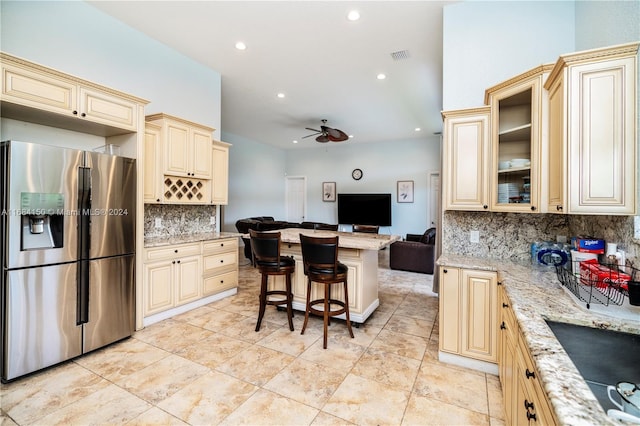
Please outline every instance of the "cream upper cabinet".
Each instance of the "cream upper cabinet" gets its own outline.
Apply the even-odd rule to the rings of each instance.
[[[492,153],[491,174],[491,210],[505,212],[545,212],[547,203],[541,188],[546,187],[546,152],[548,144],[546,131],[548,107],[547,93],[543,89],[543,80],[551,69],[551,65],[542,65],[486,90],[485,95],[485,103],[491,106],[491,149]]]
[[[161,126],[161,136],[164,146],[164,165],[163,170],[165,175],[212,179],[212,157],[211,153],[212,139],[212,134],[215,129],[161,113],[152,115],[146,117],[146,121],[157,124]]]
[[[146,132],[146,140],[148,147],[155,146],[155,150],[145,156],[145,164],[148,168],[145,172],[145,202],[154,203],[199,204],[211,204],[213,167],[212,136],[214,129],[179,118],[160,113],[146,117],[146,124],[150,130]],[[157,143],[152,142],[153,138],[157,138]],[[151,192],[156,192],[154,197]]]
[[[223,205],[228,204],[228,173],[229,151],[230,144],[224,142],[214,141],[213,148],[213,171],[212,194],[212,204]]]
[[[476,108],[443,112],[444,123],[443,176],[443,204],[445,210],[489,210],[490,144],[490,107],[484,107]]]
[[[439,311],[440,337],[440,350],[443,351],[486,362],[496,363],[498,358],[497,289],[497,273],[489,271],[471,270],[448,267],[440,267],[440,307]]]
[[[14,111],[14,105],[32,108],[40,112],[38,121],[47,124],[51,123],[61,127],[106,136],[111,136],[119,133],[134,132],[138,130],[138,104],[146,104],[147,102],[123,93],[47,68],[2,53],[0,57],[2,70],[2,89],[3,115],[11,118],[14,113],[24,115],[23,111]],[[43,112],[59,114],[57,118],[43,116]]]
[[[581,214],[634,215],[637,209],[637,143],[636,139],[637,111],[637,52],[638,42],[569,54],[560,57],[545,84],[545,88],[549,91],[550,108],[549,193],[549,212]]]
[[[162,175],[160,169],[162,163],[160,139],[160,126],[155,125],[150,123],[146,123],[145,128],[144,151],[144,166],[143,195],[144,203],[157,203],[161,202],[162,195],[161,180],[160,176]]]

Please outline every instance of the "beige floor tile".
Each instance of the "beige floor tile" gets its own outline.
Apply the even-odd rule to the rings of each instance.
[[[187,323],[203,315],[211,314],[214,308],[208,305],[205,305],[175,316],[171,319],[178,321],[187,322]]]
[[[113,382],[118,383],[122,382],[124,378],[172,354],[135,338],[131,338],[78,358],[75,362],[80,365]]]
[[[290,364],[265,385],[264,388],[307,405],[317,408],[321,408],[335,391],[343,380],[346,374],[341,373],[325,365],[316,363],[298,358]]]
[[[251,347],[250,343],[221,334],[215,333],[196,344],[186,347],[175,354],[207,367],[214,370],[217,367],[239,353]]]
[[[402,421],[402,426],[427,425],[453,425],[468,426],[472,425],[476,426],[489,425],[489,419],[487,415],[479,413],[454,405],[449,404],[430,398],[413,394],[407,406],[406,412]]]
[[[407,391],[411,391],[416,377],[420,367],[420,361],[374,349],[368,349],[362,356],[353,369],[352,374],[379,382],[397,389]]]
[[[191,320],[190,324],[194,326],[203,328],[218,333],[238,323],[247,318],[246,316],[237,313],[225,311],[224,310],[212,309],[209,313],[197,317]]]
[[[284,324],[273,322],[265,315],[261,324],[260,330],[256,333],[255,328],[257,321],[257,315],[254,317],[245,317],[240,321],[234,324],[219,330],[219,332],[228,336],[242,340],[250,343],[254,343],[263,339],[282,327]]]
[[[441,363],[423,362],[419,372],[417,376],[414,388],[414,392],[419,395],[424,396],[484,414],[488,414],[487,387],[485,374],[481,373],[468,371],[458,368],[453,368]]]
[[[244,403],[219,424],[226,425],[309,425],[318,414],[318,410],[266,390],[261,389],[254,394]]]
[[[384,328],[385,330],[417,336],[425,338],[429,338],[430,337],[433,321],[429,321],[399,314],[396,312],[388,321]]]
[[[13,421],[4,411],[0,411],[0,426],[17,426],[18,424]]]
[[[42,418],[37,420],[36,425],[57,425],[61,424],[74,425],[103,424],[122,424],[135,418],[151,407],[139,398],[115,385],[110,385],[61,408]]]
[[[170,396],[198,378],[210,371],[207,367],[200,365],[181,357],[175,355],[171,355],[125,378],[120,385],[125,389],[138,396],[146,401],[156,404]]]
[[[327,413],[321,411],[316,417],[311,424],[313,426],[350,426],[355,424]]]
[[[211,335],[211,331],[202,328],[197,326],[172,319],[168,319],[154,324],[139,331],[134,334],[135,338],[165,350],[172,352],[176,352],[187,346],[194,344]]]
[[[323,340],[321,336],[313,345],[300,355],[300,358],[320,364],[329,366],[331,368],[346,374],[355,364],[364,352],[366,348],[351,341],[355,339],[344,340],[330,336],[328,338],[327,350],[323,348]]]
[[[151,425],[158,426],[162,425],[167,426],[187,426],[188,424],[174,416],[156,407],[152,407],[132,420],[126,423],[126,426],[147,426]]]
[[[383,329],[371,345],[371,347],[387,352],[419,360],[423,358],[425,352],[427,347],[428,340],[422,337],[399,333]]]
[[[505,420],[492,417],[490,417],[490,426],[504,426],[506,425]]]
[[[385,425],[400,424],[408,401],[410,393],[394,389],[381,383],[372,380],[349,374],[323,408],[322,411],[357,424],[370,424]]]
[[[499,377],[487,374],[486,377],[487,382],[487,386],[489,414],[492,418],[499,419],[504,419],[504,407],[502,397],[502,391],[500,382]]]
[[[219,372],[210,372],[187,385],[157,405],[157,406],[189,424],[198,425],[206,425],[217,424],[230,414],[256,392],[258,388],[248,383]]]
[[[279,328],[256,343],[259,345],[294,356],[298,356],[323,336],[318,330],[311,329],[307,329],[304,335],[300,335],[300,328],[291,332],[287,325]]]
[[[294,360],[294,357],[275,350],[255,345],[250,348],[240,353],[218,366],[216,370],[253,384],[257,386],[262,386],[265,384]]]
[[[109,382],[101,377],[72,362],[69,362],[42,372],[35,375],[3,386],[3,392],[0,400],[2,408],[17,424],[28,424],[96,392],[109,386]]]

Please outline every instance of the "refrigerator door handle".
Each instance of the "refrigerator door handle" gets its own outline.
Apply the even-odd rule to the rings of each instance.
[[[82,260],[78,262],[77,301],[77,317],[76,324],[79,325],[84,324],[89,322],[89,260]]]
[[[78,266],[77,289],[77,325],[83,324],[89,322],[89,264],[88,260],[90,243],[89,239],[91,214],[91,169],[86,167],[79,167],[78,172],[78,208],[79,212],[78,217],[78,255],[79,261]]]

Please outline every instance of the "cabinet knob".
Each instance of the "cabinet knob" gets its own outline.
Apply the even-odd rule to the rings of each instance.
[[[177,253],[178,253],[178,249],[175,249],[174,252]]]
[[[220,263],[224,263],[224,260],[220,260]]]
[[[534,211],[536,210],[536,207],[535,206],[531,206],[531,210]]]
[[[532,378],[536,379],[535,378],[535,372],[532,372],[527,368],[525,372],[525,375],[527,379]]]
[[[534,409],[534,403],[529,401],[526,398],[524,401],[524,406],[526,410],[533,409]]]
[[[503,302],[502,305],[503,308],[507,308],[509,305],[508,304]]]
[[[563,209],[562,205],[557,205],[556,208],[557,211],[562,211]]]
[[[223,247],[224,247],[224,243],[221,243],[220,246]]]
[[[160,201],[159,197],[158,199],[156,199],[157,202],[161,202]]]
[[[500,326],[500,329],[503,330],[507,328],[504,322],[502,322]]]
[[[179,260],[176,262],[179,264],[182,262]]]
[[[535,413],[531,413],[527,411],[527,418],[529,421],[533,421],[536,422],[537,420],[536,414]]]
[[[443,273],[448,273],[448,270],[447,269],[443,269]]]
[[[483,205],[483,209],[488,209],[488,205],[484,204],[486,205]]]
[[[175,264],[176,263],[175,259],[173,262],[172,260],[172,264]]]
[[[81,114],[82,117],[86,117],[86,114],[84,113]]]
[[[78,113],[79,112],[75,110],[73,111],[72,112],[73,115],[77,115]]]
[[[497,283],[498,286],[501,286],[502,284],[501,280],[500,282],[499,280]]]

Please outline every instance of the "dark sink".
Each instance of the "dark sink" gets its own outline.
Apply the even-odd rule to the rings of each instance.
[[[560,322],[547,321],[547,323],[574,364],[589,386],[605,412],[609,409],[613,408],[617,409],[608,398],[606,389],[607,385],[614,385],[622,381],[636,383],[640,383],[640,365],[638,358],[640,351],[640,335],[615,331],[599,329]]]

